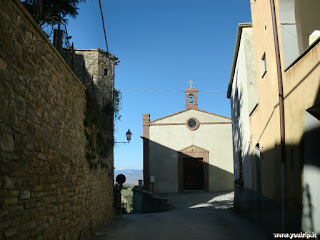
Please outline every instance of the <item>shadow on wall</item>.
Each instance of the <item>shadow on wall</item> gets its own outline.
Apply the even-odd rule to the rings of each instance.
[[[191,148],[190,153],[186,152],[183,153],[172,149],[150,140],[142,137],[144,142],[144,185],[150,187],[145,190],[147,190],[159,193],[169,193],[182,192],[186,190],[224,191],[233,190],[233,174],[209,163],[209,155],[215,153],[209,153],[198,148]],[[150,177],[156,181],[154,183],[150,182]],[[150,146],[150,150],[146,146]]]
[[[118,59],[111,54],[100,49],[75,50],[72,42],[72,47],[68,46],[62,47],[63,38],[66,38],[66,32],[55,29],[54,36],[55,41],[54,45],[68,64],[71,69],[86,88],[88,93],[90,93],[91,97],[95,99],[103,110],[113,114],[114,106],[112,102],[113,96],[117,102],[119,93],[117,90],[113,90],[114,78],[114,65],[118,64],[114,62]],[[118,109],[116,113],[118,115]]]
[[[20,1],[1,1],[0,7],[1,23],[0,46],[1,50],[0,65],[0,104],[1,108],[0,119],[1,124],[0,135],[0,168],[1,174],[0,223],[10,223],[1,226],[1,238],[28,239],[34,238],[53,239],[65,238],[76,239],[86,239],[103,224],[110,220],[113,214],[112,205],[113,166],[111,157],[109,170],[103,169],[103,162],[97,166],[97,171],[90,171],[84,156],[87,150],[84,129],[85,94],[84,89],[49,42],[47,38],[30,17]],[[35,211],[40,213],[11,225],[11,223],[22,216],[31,216]],[[51,227],[26,228],[38,222]],[[97,132],[92,135],[93,142],[101,140]],[[19,34],[19,42],[15,39]],[[72,215],[72,221],[68,220]],[[13,197],[12,191],[16,192]]]
[[[318,150],[320,139],[320,106],[319,104],[306,111],[305,128],[305,132],[302,140],[296,145],[286,145],[286,175],[285,186],[286,190],[285,195],[286,202],[285,219],[285,232],[314,232],[319,233],[320,219],[320,197],[318,185],[320,181],[320,164]],[[255,191],[247,189],[240,185],[235,185],[235,211],[261,226],[271,239],[273,233],[282,231],[281,222],[281,177],[280,146],[276,145],[274,149],[256,149],[256,153],[253,159],[253,169],[254,175],[253,180],[255,187]]]
[[[301,180],[303,184],[302,201],[303,210],[302,213],[302,230],[306,231],[310,231],[320,233],[320,195],[319,191],[320,173],[320,160],[318,151],[320,139],[320,103],[319,98],[320,94],[318,94],[317,100],[318,104],[309,109],[305,113],[305,132],[302,140],[300,145],[302,149],[301,153],[303,161],[301,163],[302,166],[300,174],[303,178]]]
[[[92,73],[91,74],[87,71],[86,66],[86,65],[90,67],[95,60],[96,60],[96,66],[98,66],[98,57],[94,58],[94,56],[90,57],[93,59],[89,59],[89,63],[86,64],[84,56],[80,54],[77,54],[74,49],[70,48],[72,49],[63,49],[61,54],[70,67],[78,78],[86,88],[89,93],[91,94],[93,98],[97,101],[97,95],[99,95],[99,90],[97,84],[98,81],[94,82],[94,78],[96,74]]]
[[[103,92],[99,88],[103,81],[107,82],[109,79],[102,79],[102,76],[99,76],[98,65],[99,63],[98,50],[85,52],[88,54],[86,60],[83,54],[77,54],[74,48],[61,48],[62,49],[57,48],[61,55],[65,60],[78,78],[86,88],[86,107],[84,123],[87,142],[85,153],[85,157],[91,170],[100,168],[106,168],[109,177],[113,178],[113,134],[113,114],[111,95],[107,96],[103,96]],[[62,41],[62,37],[61,35],[57,41],[58,43]],[[98,79],[98,81],[94,81],[94,77]]]
[[[250,152],[250,138],[248,130],[250,129],[250,124],[249,115],[244,115],[244,112],[240,110],[243,109],[243,105],[245,101],[243,98],[243,93],[241,88],[239,88],[234,95],[231,95],[230,100],[231,105],[232,125],[233,152],[234,170],[234,177],[237,184],[244,185],[247,187],[252,188],[252,162]],[[249,126],[245,126],[246,122]],[[247,97],[250,98],[250,96]]]
[[[285,178],[286,224],[286,232],[294,232],[303,231],[320,233],[320,197],[318,184],[320,181],[320,162],[318,149],[320,140],[320,90],[318,89],[313,105],[311,108],[305,110],[303,117],[305,123],[303,136],[300,142],[296,145],[286,145],[286,174]],[[281,151],[281,147],[277,145],[270,149],[261,149],[258,143],[256,149],[252,149],[254,156],[247,161],[252,161],[252,173],[243,172],[243,174],[253,174],[253,181],[254,191],[247,189],[240,185],[235,185],[235,210],[239,212],[256,223],[260,223],[267,232],[272,236],[272,232],[281,232],[281,161],[280,157]],[[235,163],[235,176],[239,174],[241,168],[239,163],[238,152],[235,151],[236,147],[241,146],[241,140],[243,136],[241,121],[237,121],[239,129],[233,129],[233,136]],[[298,89],[310,79],[309,76],[315,76],[320,63],[315,61],[314,65],[296,85],[284,98],[287,101],[288,96]],[[236,119],[238,109],[242,104],[242,97],[241,92],[238,92],[238,104],[231,104],[232,114],[232,119]],[[262,136],[272,118],[272,114],[262,130]],[[288,124],[292,119],[286,118]],[[319,75],[317,80],[320,81]]]

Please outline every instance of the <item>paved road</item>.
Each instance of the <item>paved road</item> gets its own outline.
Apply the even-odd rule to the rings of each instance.
[[[204,240],[211,240],[216,239],[220,240],[233,239],[257,239],[262,240],[266,239],[265,235],[256,227],[244,219],[236,215],[231,211],[233,206],[233,192],[222,193],[190,192],[191,193],[168,194],[162,196],[168,198],[169,202],[174,204],[176,207],[168,212],[147,214],[126,214],[103,227],[95,235],[90,238],[92,240],[156,240],[181,240],[195,240],[199,239]]]

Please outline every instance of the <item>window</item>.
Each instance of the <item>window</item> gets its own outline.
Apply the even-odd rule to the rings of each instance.
[[[189,97],[189,104],[194,104],[194,97],[191,93],[191,95],[189,95],[188,99]]]
[[[261,64],[262,78],[263,78],[266,73],[267,69],[266,60],[266,54],[264,53],[261,60]]]
[[[104,69],[104,75],[108,75],[108,70],[106,69]]]
[[[186,124],[189,129],[193,131],[199,128],[200,124],[199,120],[195,118],[190,118],[187,120],[187,124]]]

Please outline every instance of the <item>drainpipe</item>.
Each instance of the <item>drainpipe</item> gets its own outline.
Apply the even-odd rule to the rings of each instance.
[[[279,43],[277,26],[275,10],[275,5],[274,0],[270,0],[271,6],[272,22],[273,28],[276,58],[277,71],[278,83],[279,101],[280,123],[281,148],[281,220],[282,230],[284,233],[285,229],[285,192],[286,188],[285,181],[285,173],[286,175],[285,168],[286,151],[285,146],[285,134],[284,107],[283,84],[283,82],[281,64],[280,58]]]

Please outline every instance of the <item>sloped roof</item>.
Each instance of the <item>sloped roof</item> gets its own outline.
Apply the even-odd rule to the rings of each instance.
[[[231,90],[233,81],[233,78],[235,71],[238,55],[240,44],[242,32],[243,27],[244,28],[250,28],[252,27],[252,23],[239,23],[238,28],[236,39],[235,47],[234,52],[233,60],[232,65],[230,77],[229,81],[227,94],[227,98],[230,98],[231,94]]]
[[[160,120],[162,120],[173,116],[178,115],[182,113],[187,112],[192,110],[197,111],[208,114],[215,116],[224,118],[230,120],[231,120],[231,118],[224,116],[213,113],[206,111],[198,109],[187,109],[189,110],[185,110],[174,113],[160,118],[150,121],[150,123],[154,123]]]

